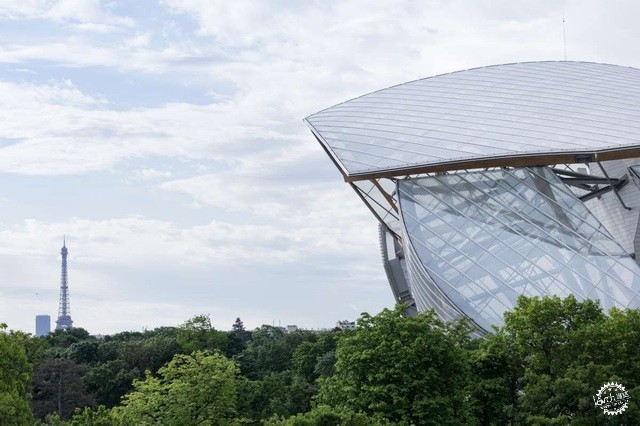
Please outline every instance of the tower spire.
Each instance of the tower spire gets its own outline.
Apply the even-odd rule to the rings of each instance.
[[[72,328],[73,322],[70,315],[70,308],[68,290],[67,260],[68,250],[66,247],[66,234],[63,237],[63,246],[61,250],[62,260],[61,273],[60,296],[58,318],[56,322],[56,329],[67,329]]]

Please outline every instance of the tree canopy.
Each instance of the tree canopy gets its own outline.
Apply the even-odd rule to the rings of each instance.
[[[32,418],[29,404],[30,382],[31,367],[28,362],[24,345],[22,343],[20,338],[6,333],[7,328],[6,324],[0,324],[0,424],[5,425],[19,425],[28,424]]]
[[[50,425],[231,425],[235,424],[314,425],[468,424],[473,425],[568,424],[640,424],[640,311],[634,310],[604,312],[596,301],[579,301],[572,297],[520,298],[514,310],[505,314],[504,326],[476,339],[469,322],[442,322],[430,311],[409,317],[404,306],[384,310],[377,315],[361,314],[355,330],[319,332],[299,331],[289,333],[280,327],[263,326],[249,332],[238,318],[228,333],[214,329],[208,316],[199,315],[177,327],[163,327],[142,332],[124,332],[98,339],[90,336],[86,330],[59,332],[37,338],[0,326],[0,425],[31,425],[36,421]],[[594,404],[594,397],[602,385],[611,381],[624,385],[630,397],[624,413],[610,417]]]
[[[155,376],[148,373],[143,380],[134,380],[133,391],[125,396],[122,402],[122,406],[117,408],[115,417],[138,424],[191,425],[221,425],[228,424],[236,417],[236,391],[238,368],[234,363],[219,353],[211,353],[196,351],[188,355],[176,355],[171,361],[161,368]]]
[[[335,374],[321,381],[318,402],[333,406],[340,406],[372,415],[380,419],[403,424],[459,424],[464,415],[463,411],[464,391],[468,370],[466,361],[469,338],[463,338],[456,328],[437,319],[432,311],[413,317],[406,316],[406,307],[399,306],[393,310],[384,310],[376,316],[362,315],[357,322],[357,331],[340,339],[336,353]]]

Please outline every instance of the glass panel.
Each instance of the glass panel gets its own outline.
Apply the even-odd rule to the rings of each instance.
[[[306,119],[351,174],[397,169],[413,165],[426,165],[511,155],[574,153],[596,150],[635,147],[640,137],[640,128],[637,124],[640,107],[640,70],[603,64],[566,62],[535,62],[478,68],[410,82],[365,95],[326,109]]]
[[[556,294],[564,297],[572,293],[579,299],[595,297],[603,301],[603,307],[628,308],[640,291],[640,268],[587,209],[550,169],[545,167],[520,169],[505,169],[433,176],[399,181],[398,186],[405,241],[409,241],[414,257],[414,268],[421,265],[439,288],[460,310],[486,329],[492,324],[501,325],[503,311],[513,308],[519,294],[542,296]],[[640,306],[640,297],[633,302]]]

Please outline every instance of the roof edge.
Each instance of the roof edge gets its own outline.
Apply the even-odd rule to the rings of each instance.
[[[306,117],[303,121],[309,128],[316,139],[337,168],[343,176],[346,182],[349,177],[349,173],[333,150],[330,146],[321,135],[309,121],[308,121]]]
[[[631,147],[617,148],[590,151],[554,152],[500,156],[478,159],[459,160],[428,165],[417,165],[399,168],[352,174],[343,173],[346,182],[383,178],[390,178],[416,174],[440,172],[490,167],[518,167],[541,166],[552,164],[567,164],[586,163],[640,157],[640,144]]]
[[[489,68],[514,65],[538,63],[569,63],[590,64],[603,65],[622,68],[627,68],[636,70],[639,69],[631,66],[618,65],[603,62],[587,61],[548,60],[547,60],[541,60],[537,61],[530,61],[512,62],[479,66],[465,69],[446,72],[430,76],[407,81],[369,92],[341,102],[323,109],[312,114],[302,120],[309,123],[309,119],[318,114],[335,107],[360,98],[379,92],[396,87],[415,82],[458,73],[475,70]]]

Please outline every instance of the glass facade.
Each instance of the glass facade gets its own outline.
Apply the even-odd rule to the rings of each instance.
[[[404,242],[410,242],[410,249],[405,248],[408,264],[413,266],[409,281],[412,293],[420,310],[432,307],[441,312],[448,303],[449,311],[444,317],[452,316],[452,312],[461,311],[484,330],[490,330],[491,325],[501,325],[504,312],[513,308],[520,294],[531,296],[556,295],[563,297],[573,294],[579,299],[598,299],[605,310],[640,306],[640,268],[585,206],[548,167],[506,169],[441,175],[398,181],[398,193],[402,216]],[[434,285],[442,292],[441,296],[433,289]]]

